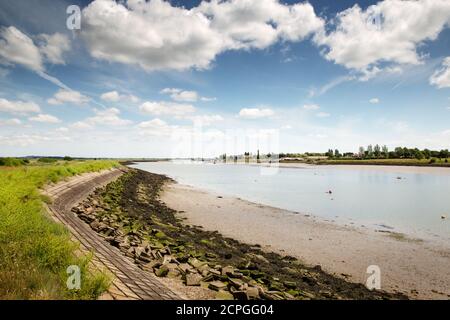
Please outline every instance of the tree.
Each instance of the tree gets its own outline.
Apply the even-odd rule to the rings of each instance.
[[[360,158],[364,158],[365,154],[365,150],[363,146],[360,146],[359,149],[359,154],[358,154]]]
[[[419,160],[423,159],[424,158],[424,154],[422,153],[423,152],[417,149],[415,149],[414,152],[414,157]]]
[[[403,148],[399,147],[396,147],[395,150],[396,158],[403,158],[404,155]]]
[[[355,156],[355,154],[351,152],[344,152],[342,156],[346,158],[351,158]]]
[[[335,149],[334,154],[335,157],[337,158],[341,157],[341,154],[340,154],[338,149]]]
[[[389,151],[387,146],[385,145],[383,145],[382,149],[382,153],[385,158],[388,158],[389,156]]]
[[[329,149],[326,154],[326,156],[330,157],[328,158],[333,158],[333,150],[331,149]]]
[[[376,158],[379,158],[381,154],[381,149],[379,145],[377,143],[374,148],[374,154]]]
[[[445,158],[445,159],[449,157],[449,152],[450,154],[449,150],[445,149],[447,150],[440,150],[439,155],[439,157],[440,159]]]
[[[257,151],[257,161],[259,164],[260,160],[260,157],[259,148]]]
[[[403,156],[406,158],[411,158],[413,155],[413,151],[405,147],[403,149]]]
[[[367,150],[367,156],[370,158],[374,157],[373,156],[373,149],[372,145],[368,145]]]

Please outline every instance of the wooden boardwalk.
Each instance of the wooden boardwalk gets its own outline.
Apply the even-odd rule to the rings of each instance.
[[[100,270],[107,270],[115,277],[107,293],[103,295],[101,299],[128,300],[172,300],[181,299],[178,295],[165,286],[154,274],[140,269],[131,259],[127,257],[117,248],[112,246],[108,243],[70,210],[83,200],[98,187],[105,185],[121,176],[124,172],[118,168],[97,173],[90,173],[75,177],[71,180],[62,182],[46,188],[44,193],[52,198],[52,204],[48,206],[50,212],[55,220],[65,225],[70,231],[74,239],[81,244],[81,251],[95,253],[92,261],[93,267]]]

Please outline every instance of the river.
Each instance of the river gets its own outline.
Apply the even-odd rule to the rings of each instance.
[[[417,168],[365,166],[304,166],[297,168],[281,167],[271,172],[260,166],[239,164],[218,164],[183,161],[173,162],[148,162],[136,163],[133,167],[155,173],[167,175],[182,184],[271,206],[316,216],[326,220],[349,225],[364,226],[388,231],[401,232],[419,237],[434,238],[450,242],[450,168]]]

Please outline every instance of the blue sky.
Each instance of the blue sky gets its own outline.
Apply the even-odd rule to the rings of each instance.
[[[0,156],[55,155],[123,157],[212,156],[225,152],[229,154],[260,149],[266,152],[323,152],[330,148],[356,152],[360,145],[376,144],[441,149],[450,146],[450,2],[443,0],[397,1],[312,1],[308,2],[267,0],[199,1],[131,1],[119,3],[112,0],[80,1],[24,1],[3,0],[0,4]],[[80,30],[68,30],[66,8],[73,3],[82,9]]]

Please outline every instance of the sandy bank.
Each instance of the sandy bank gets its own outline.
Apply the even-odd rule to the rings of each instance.
[[[226,163],[229,165],[237,165],[258,166],[276,168],[276,167],[283,168],[290,168],[307,169],[316,168],[321,170],[324,169],[356,170],[372,170],[388,172],[392,173],[396,173],[429,174],[450,175],[450,167],[443,167],[419,166],[381,165],[359,164],[324,164],[318,165],[303,163],[276,163],[272,164],[264,163],[247,163],[240,162],[235,164],[233,163]]]
[[[381,285],[383,290],[403,292],[413,298],[429,298],[446,299],[450,298],[450,248],[429,242],[408,241],[395,239],[387,234],[363,228],[350,228],[322,221],[315,217],[310,217],[292,212],[253,203],[232,197],[222,196],[178,184],[171,184],[166,186],[161,198],[169,207],[183,212],[179,214],[186,216],[188,224],[203,226],[207,230],[216,230],[226,236],[251,244],[259,244],[268,250],[294,256],[311,265],[319,264],[327,271],[347,278],[352,281],[365,283],[367,277],[366,270],[369,265],[378,265],[381,270]]]

